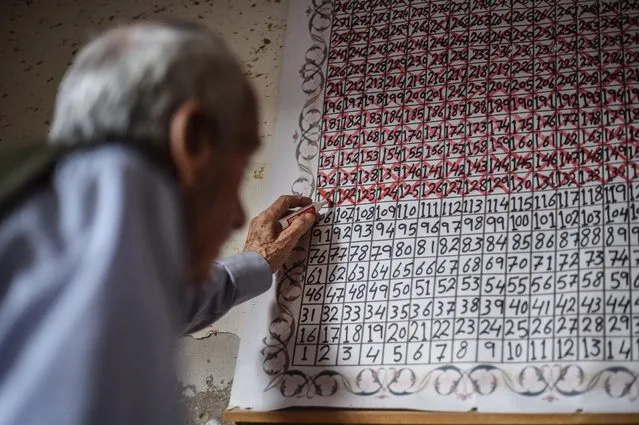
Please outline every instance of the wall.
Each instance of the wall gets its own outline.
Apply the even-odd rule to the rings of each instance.
[[[246,71],[255,84],[261,104],[263,148],[254,158],[246,177],[243,194],[249,216],[255,215],[271,201],[263,198],[264,181],[268,174],[269,147],[274,129],[282,47],[288,2],[283,0],[58,0],[0,0],[0,144],[5,145],[43,139],[49,126],[56,87],[77,50],[94,34],[113,24],[157,17],[177,17],[198,21],[221,34],[244,63]],[[209,338],[201,340],[186,339],[181,343],[180,353],[182,360],[182,385],[185,395],[184,402],[191,423],[215,423],[226,403],[239,342],[238,332],[241,326],[243,311],[251,305],[234,310],[208,331],[200,334]],[[245,235],[244,229],[233,237],[225,249],[226,253],[240,252]]]

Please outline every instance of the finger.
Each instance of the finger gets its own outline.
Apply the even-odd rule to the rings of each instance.
[[[279,219],[284,216],[289,209],[299,207],[303,207],[308,205],[312,203],[312,200],[310,198],[302,196],[286,195],[282,195],[265,211]]]
[[[279,237],[283,239],[287,244],[296,244],[299,239],[307,232],[308,232],[315,223],[317,218],[315,214],[311,213],[307,213],[298,217],[286,228],[281,232]]]

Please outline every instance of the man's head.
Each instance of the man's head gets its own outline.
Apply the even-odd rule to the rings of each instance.
[[[146,22],[120,27],[107,31],[84,47],[66,74],[59,88],[50,138],[53,143],[92,143],[106,141],[147,143],[169,154],[175,167],[185,204],[190,247],[192,279],[201,279],[208,274],[211,261],[218,255],[221,245],[235,228],[241,227],[245,219],[238,192],[242,176],[250,156],[259,145],[257,107],[254,93],[239,64],[220,39],[202,27],[184,22]]]

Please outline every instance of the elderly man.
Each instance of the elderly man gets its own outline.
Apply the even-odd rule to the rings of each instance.
[[[56,163],[48,179],[31,188],[2,217],[0,225],[0,424],[178,424],[174,355],[175,336],[210,324],[233,306],[270,288],[272,272],[281,266],[300,237],[312,227],[316,216],[307,213],[281,232],[277,222],[289,208],[310,204],[308,198],[284,196],[251,222],[245,253],[213,263],[224,240],[246,220],[237,193],[249,158],[259,145],[256,98],[238,63],[219,39],[199,26],[183,23],[139,23],[113,29],[86,45],[68,71],[59,89],[50,137],[52,143],[78,145]]]

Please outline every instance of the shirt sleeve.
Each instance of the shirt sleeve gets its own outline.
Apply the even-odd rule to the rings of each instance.
[[[184,333],[191,333],[203,328],[221,317],[232,307],[256,296],[268,290],[272,282],[272,272],[267,262],[258,254],[254,252],[245,252],[213,263],[211,268],[210,277],[202,284],[188,288],[185,301],[186,317],[187,324]]]

